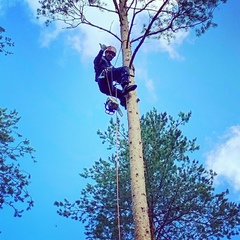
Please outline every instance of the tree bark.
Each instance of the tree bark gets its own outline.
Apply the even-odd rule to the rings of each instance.
[[[131,190],[133,206],[133,214],[135,234],[135,240],[151,240],[151,236],[148,212],[147,200],[146,191],[144,170],[143,155],[141,135],[140,119],[138,107],[138,100],[136,91],[129,93],[127,97],[127,107],[128,123],[129,137],[130,159],[131,183]],[[120,27],[122,44],[123,64],[125,66],[129,66],[132,55],[131,47],[127,41],[127,38],[129,30],[129,25],[125,0],[121,0],[119,4],[120,14]],[[134,75],[133,67],[130,70],[131,77],[130,78],[131,84],[135,83],[133,75]]]

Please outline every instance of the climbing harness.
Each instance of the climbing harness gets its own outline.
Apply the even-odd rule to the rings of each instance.
[[[112,92],[112,88],[109,81],[110,81],[108,77],[108,73],[110,70],[111,74],[111,82],[113,82],[113,79],[112,66],[111,66],[106,69],[103,70],[100,75],[99,78],[106,78],[110,95],[107,99],[104,105],[105,105],[105,112],[110,115],[113,115],[117,110],[117,112],[122,118],[123,114],[119,106],[118,100],[117,97],[117,93],[116,91],[115,98]],[[117,51],[115,47],[111,46],[109,46],[106,50],[114,52],[116,56]],[[115,64],[113,65],[115,65],[118,59],[120,52],[119,50],[118,52]],[[104,57],[103,59],[106,61],[106,60]]]

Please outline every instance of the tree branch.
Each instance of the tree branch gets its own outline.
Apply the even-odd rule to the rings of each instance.
[[[86,20],[82,23],[88,25],[101,30],[108,33],[113,36],[118,40],[121,42],[120,36],[119,38],[116,34],[109,30],[105,28],[99,26],[92,23],[87,20]]]
[[[102,6],[93,4],[89,4],[89,7],[97,8],[103,11],[107,11],[112,13],[116,13],[117,10],[117,14],[119,12],[117,4],[115,5],[116,0],[113,0],[114,5],[116,9],[116,11],[112,10],[108,8],[106,8]]]
[[[129,68],[131,68],[131,66],[133,63],[135,57],[142,44],[143,44],[146,38],[150,32],[150,31],[152,27],[152,26],[159,15],[162,11],[162,10],[168,2],[170,0],[165,0],[165,1],[154,16],[153,17],[146,30],[145,31],[145,32],[136,48],[135,48],[130,61]]]
[[[151,0],[153,1],[150,1],[141,8],[137,8],[136,5],[137,7],[137,1],[135,2],[135,6],[133,8],[133,15],[130,26],[128,34],[127,43],[128,44],[134,24],[135,19],[138,14],[146,10],[148,5],[149,5],[155,0]],[[131,5],[133,5],[133,2],[135,1],[132,1]]]
[[[126,46],[128,47],[129,45],[129,41],[131,34],[134,23],[135,17],[136,16],[135,12],[135,8],[137,4],[137,1],[135,1],[135,6],[133,11],[133,15],[130,25],[127,38]],[[131,4],[131,6],[134,2],[134,0],[133,0]]]

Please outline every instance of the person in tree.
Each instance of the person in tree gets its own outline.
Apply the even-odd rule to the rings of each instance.
[[[100,44],[100,50],[98,54],[94,60],[95,80],[98,84],[100,91],[105,94],[111,96],[118,98],[120,100],[120,104],[126,109],[126,100],[125,96],[131,91],[134,91],[137,87],[137,85],[129,85],[130,81],[129,80],[130,72],[128,67],[124,66],[116,68],[111,63],[112,59],[115,57],[117,52],[115,47],[111,46],[107,46],[103,44]],[[121,84],[122,90],[116,87],[116,84]]]

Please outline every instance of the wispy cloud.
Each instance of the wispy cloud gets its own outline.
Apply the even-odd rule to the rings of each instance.
[[[179,54],[178,49],[182,44],[189,34],[189,32],[184,29],[176,31],[173,36],[170,40],[170,43],[163,35],[165,34],[161,34],[161,38],[157,39],[149,39],[145,40],[145,44],[142,46],[142,50],[148,52],[164,52],[168,53],[171,59],[183,60],[185,58]],[[150,13],[144,12],[143,13],[138,15],[136,18],[133,31],[132,33],[134,38],[135,37],[139,37],[139,33],[141,33],[143,29],[143,26],[145,26],[148,24],[149,14]],[[162,0],[156,0],[152,2],[149,7],[153,9],[160,8],[162,5],[164,1]],[[174,0],[168,5],[174,8],[174,4],[177,4]],[[141,7],[142,3],[139,3],[139,7]]]
[[[187,37],[189,33],[189,32],[185,30],[182,30],[177,32],[171,42],[169,43],[165,40],[161,39],[159,43],[160,50],[169,54],[170,58],[175,59],[182,60],[185,58],[179,54],[178,49],[182,44]]]
[[[66,45],[72,44],[70,45],[85,58],[87,57],[91,58],[95,55],[99,48],[98,43],[112,44],[119,48],[120,48],[120,42],[118,42],[116,38],[96,28],[81,25],[78,29],[76,29],[69,34],[67,31],[62,29],[67,26],[60,22],[54,22],[51,28],[42,28],[41,36],[40,40],[42,46],[48,46],[64,31],[67,37],[66,36],[66,40],[70,41]],[[182,44],[184,40],[189,34],[185,31],[179,31],[169,45],[166,40],[162,39],[158,40],[153,40],[155,44],[146,44],[148,51],[160,51],[168,53],[172,59],[184,59],[178,52],[178,47]],[[111,30],[119,35],[119,22],[117,14],[111,14],[104,12],[102,12],[96,9],[91,9],[91,11],[86,11],[87,17],[89,19],[93,22],[107,29]],[[39,4],[38,0],[24,0],[32,11],[34,17],[34,21],[36,24],[36,16],[37,8],[39,8]],[[140,20],[135,26],[134,32],[139,34],[142,25]],[[44,21],[43,17],[38,20],[38,24],[43,26]],[[158,2],[160,3],[163,1],[161,0]],[[148,46],[151,45],[152,47]]]
[[[89,57],[93,57],[98,49],[98,42],[116,45],[117,48],[120,48],[120,43],[112,36],[106,33],[95,28],[89,27],[80,26],[78,30],[74,31],[69,34],[64,29],[65,25],[60,22],[54,22],[50,28],[42,27],[40,37],[41,45],[44,47],[48,46],[64,31],[66,35],[66,40],[70,41],[68,45],[74,42],[72,46],[77,51],[81,53],[84,58]],[[148,52],[151,51],[160,51],[168,53],[171,58],[180,60],[184,58],[178,53],[178,47],[181,45],[188,35],[188,32],[184,31],[180,31],[175,34],[175,39],[174,37],[169,45],[166,40],[162,39],[157,41],[153,39],[154,43],[153,45],[151,40],[150,44],[146,44]],[[107,29],[111,30],[119,35],[119,22],[117,14],[110,14],[106,12],[102,12],[97,9],[92,8],[91,11],[85,11],[89,20],[90,18],[92,22],[102,26]],[[45,20],[42,16],[39,20],[36,19],[37,9],[40,7],[39,0],[3,0],[0,4],[0,14],[4,12],[7,8],[12,6],[17,3],[25,3],[31,11],[32,16],[31,21],[42,26],[44,25]],[[138,19],[134,27],[134,34],[139,34],[142,29],[143,19],[145,22],[147,16],[143,16]],[[155,4],[162,4],[162,0],[158,0],[160,1],[155,1]],[[111,7],[112,1],[107,5]],[[144,46],[142,49],[144,50]]]
[[[15,6],[17,2],[21,1],[19,0],[1,0],[0,3],[0,16],[3,15],[4,15],[8,8]]]
[[[148,69],[147,67],[146,67],[144,62],[141,63],[141,64],[137,66],[138,72],[137,70],[137,75],[136,77],[141,84],[139,85],[144,86],[144,90],[146,91],[148,96],[151,101],[156,102],[158,99],[157,92],[156,94],[156,89],[154,83],[154,82],[149,76],[147,68]]]
[[[36,16],[37,12],[37,10],[40,6],[39,0],[24,0],[28,5],[30,9],[31,9],[34,16]]]
[[[54,41],[58,38],[60,34],[65,33],[66,46],[70,46],[78,52],[85,57],[93,57],[99,49],[99,45],[95,43],[114,44],[120,46],[120,42],[118,43],[114,37],[110,35],[105,32],[93,27],[90,27],[85,25],[81,25],[77,28],[70,30],[66,30],[67,25],[60,21],[53,22],[47,29],[44,25],[46,19],[44,17],[40,17],[37,21],[36,18],[37,10],[40,6],[38,0],[25,0],[29,8],[32,12],[33,17],[31,20],[35,23],[41,26],[40,40],[42,47],[48,47]],[[86,11],[86,15],[87,19],[90,19],[93,24],[99,25],[109,30],[119,33],[118,26],[118,19],[116,14],[105,14],[97,9],[92,8],[91,11]]]
[[[58,38],[61,33],[63,33],[64,29],[63,31],[64,24],[61,22],[57,23],[59,24],[54,24],[54,26],[51,26],[47,28],[42,28],[42,30],[40,34],[40,42],[42,47],[46,47],[50,46],[51,43]]]
[[[41,27],[40,36],[40,43],[42,47],[48,47],[64,30],[65,25],[61,22],[54,23],[53,25],[47,28],[45,25],[46,18],[42,17],[41,16],[38,20],[37,17],[37,9],[40,8],[41,4],[40,6],[39,0],[24,0],[24,1],[28,7],[30,15],[30,21],[31,21],[35,24],[39,25]]]
[[[188,36],[189,34],[190,33],[184,30],[180,30],[176,33],[175,33],[174,37],[169,43],[167,40],[163,39],[155,40],[157,39],[147,40],[143,47],[142,46],[143,51],[148,52],[164,52],[168,53],[168,54],[171,59],[180,60],[184,60],[184,56],[181,55],[178,50],[180,46],[181,46]]]
[[[207,159],[206,160],[207,167],[214,170],[218,175],[216,179],[218,183],[222,178],[228,181],[229,184],[234,187],[235,190],[240,191],[240,125],[236,125],[238,126],[233,126],[229,128],[227,132],[221,139],[221,143],[215,146],[215,148],[206,155]]]

